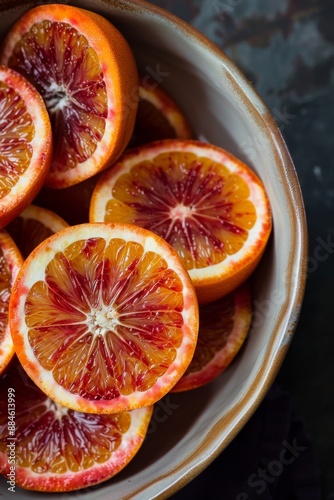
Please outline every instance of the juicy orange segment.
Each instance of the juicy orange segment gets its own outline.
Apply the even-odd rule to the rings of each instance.
[[[196,345],[198,326],[198,314],[196,296],[189,277],[176,254],[166,242],[152,233],[135,226],[120,224],[84,224],[65,229],[44,241],[27,259],[13,290],[10,306],[10,319],[11,331],[20,361],[37,385],[54,400],[73,409],[101,413],[111,413],[149,405],[161,398],[180,378],[189,364]]]
[[[31,203],[44,182],[49,170],[51,155],[52,142],[50,121],[42,99],[36,90],[20,75],[6,67],[0,67],[0,227],[4,227],[27,206]]]
[[[24,258],[26,258],[36,246],[48,237],[64,228],[68,226],[68,225],[61,217],[49,210],[32,204],[30,205],[6,227],[6,229],[16,243]]]
[[[5,40],[1,58],[2,63],[18,71],[31,81],[43,97],[51,119],[55,144],[51,171],[46,184],[52,187],[67,187],[88,178],[116,159],[125,148],[130,138],[134,125],[138,99],[137,93],[138,77],[134,57],[125,39],[111,23],[98,14],[71,6],[51,4],[39,6],[29,11],[12,27]],[[131,97],[131,107],[127,102]]]
[[[35,134],[35,128],[31,116],[28,112],[24,102],[17,91],[3,82],[0,82],[0,99],[3,106],[2,111],[1,124],[0,163],[1,167],[0,174],[0,197],[2,198],[9,194],[18,181],[21,175],[26,171],[30,164],[32,155],[32,149],[31,142]]]
[[[1,380],[0,391],[0,470],[3,475],[8,476],[12,458],[8,444],[13,443],[8,427],[8,412],[7,403],[9,394],[15,402],[15,479],[16,485],[29,490],[54,492],[69,491],[94,485],[110,478],[126,466],[138,451],[145,437],[152,412],[152,406],[136,410],[109,415],[96,415],[77,412],[61,406],[50,399],[28,378],[16,361],[7,370],[6,377]]]
[[[239,351],[247,336],[251,322],[252,313],[250,283],[247,281],[233,292],[216,301],[206,304],[200,306],[200,322],[198,340],[194,356],[190,364],[185,373],[171,391],[182,391],[197,388],[207,384],[212,381],[227,369]]]
[[[12,289],[12,285],[23,262],[23,259],[13,240],[6,231],[2,230],[0,233],[0,373],[2,373],[12,358],[14,353],[14,348],[8,324],[8,313],[9,301]]]
[[[165,140],[135,149],[125,154],[113,168],[103,173],[99,179],[92,196],[90,211],[90,222],[105,221],[121,221],[139,225],[157,233],[176,249],[194,282],[200,302],[209,302],[233,290],[247,278],[258,262],[265,248],[271,229],[271,214],[268,200],[261,182],[249,168],[227,152],[214,146],[194,141]]]

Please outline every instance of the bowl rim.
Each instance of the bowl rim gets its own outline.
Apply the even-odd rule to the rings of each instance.
[[[205,35],[191,25],[174,14],[145,0],[120,0],[116,2],[116,9],[131,11],[135,7],[144,14],[154,16],[174,29],[178,30],[181,35],[193,38],[204,48],[211,52],[224,67],[227,72],[230,82],[240,88],[255,120],[259,122],[266,131],[271,143],[276,163],[287,183],[283,187],[287,200],[290,204],[292,241],[291,246],[295,251],[290,253],[288,263],[290,283],[285,286],[290,289],[289,300],[281,308],[281,316],[277,320],[275,330],[271,335],[271,341],[268,347],[268,354],[265,358],[260,370],[248,389],[246,394],[241,397],[237,406],[228,411],[219,421],[211,432],[216,435],[220,433],[236,411],[240,416],[235,422],[233,429],[219,442],[214,451],[207,455],[201,450],[202,457],[190,471],[153,498],[164,499],[177,492],[205,469],[226,447],[240,431],[261,403],[273,382],[284,360],[297,325],[303,300],[307,277],[308,235],[305,208],[297,173],[292,159],[282,135],[269,109],[255,89],[235,63],[213,42]],[[277,350],[274,341],[278,334],[278,326],[283,320],[284,316],[286,323],[285,333]],[[111,5],[113,0],[99,0],[103,3]],[[201,449],[208,448],[208,444],[202,443]]]
[[[197,457],[196,464],[189,468],[188,472],[151,498],[164,499],[177,492],[205,469],[226,447],[240,431],[261,403],[273,382],[286,355],[299,319],[306,284],[308,256],[308,235],[305,208],[297,173],[294,164],[282,135],[269,109],[255,89],[235,63],[213,42],[205,35],[191,25],[174,14],[145,0],[96,0],[96,7],[103,4],[116,11],[133,12],[149,15],[177,31],[182,36],[193,39],[209,52],[222,64],[231,83],[239,89],[253,116],[269,138],[277,167],[287,182],[282,188],[290,206],[291,246],[294,250],[288,257],[289,281],[284,287],[289,290],[288,298],[280,308],[281,312],[271,336],[266,355],[260,369],[248,388],[246,393],[241,396],[237,404],[226,413],[210,431],[211,441],[218,433],[223,436],[211,453],[204,453],[209,447],[209,442],[203,441],[201,447],[201,459]],[[41,2],[13,0],[2,0],[0,10],[15,10],[20,7],[30,8]],[[275,343],[283,318],[286,325],[284,335],[279,345]],[[123,500],[128,500],[144,489],[139,487],[130,497],[126,496]],[[234,424],[224,437],[223,431],[233,420]],[[178,468],[192,461],[189,457],[178,464]],[[77,5],[77,2],[65,1],[63,2]],[[192,455],[197,453],[199,449],[194,449]]]

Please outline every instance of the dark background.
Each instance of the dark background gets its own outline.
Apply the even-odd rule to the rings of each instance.
[[[285,139],[295,164],[302,189],[308,222],[309,240],[308,276],[302,313],[289,351],[272,389],[255,414],[238,436],[213,464],[175,496],[175,500],[218,499],[230,500],[263,499],[301,500],[334,499],[334,330],[333,325],[334,311],[333,288],[334,266],[334,171],[332,167],[334,151],[334,0],[154,0],[154,4],[158,5],[186,20],[216,43],[237,65],[252,83],[271,111]],[[286,442],[296,447],[289,454],[284,449]],[[289,463],[283,463],[278,458],[284,456]]]

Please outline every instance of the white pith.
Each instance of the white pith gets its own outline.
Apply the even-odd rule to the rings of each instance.
[[[103,305],[98,309],[92,309],[90,313],[87,316],[87,324],[89,331],[95,335],[95,336],[100,335],[104,336],[108,331],[113,331],[116,326],[120,324],[117,318],[118,314],[116,310],[110,308]]]
[[[189,206],[180,203],[174,207],[173,206],[170,210],[170,217],[174,220],[179,219],[183,221],[192,214],[193,211],[191,206],[187,205]]]
[[[46,408],[46,411],[51,411],[54,413],[55,419],[61,420],[62,417],[68,414],[69,409],[65,407],[60,405],[56,402],[50,399],[51,398],[46,398],[44,404]]]
[[[63,111],[62,110],[69,105],[71,99],[68,92],[67,88],[62,84],[58,84],[55,82],[51,82],[48,89],[45,89],[44,98],[45,103],[46,101],[47,108],[51,114],[59,110]]]

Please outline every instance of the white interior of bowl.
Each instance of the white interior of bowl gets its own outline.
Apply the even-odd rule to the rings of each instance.
[[[266,255],[255,274],[254,285],[254,322],[248,339],[237,359],[225,373],[209,386],[183,394],[172,394],[157,404],[147,440],[133,461],[116,477],[96,487],[71,493],[62,493],[61,498],[131,500],[144,500],[167,497],[178,489],[210,462],[231,440],[253,412],[269,387],[285,353],[297,320],[304,286],[306,234],[303,205],[295,172],[284,144],[266,108],[250,86],[231,63],[222,55],[179,23],[164,17],[144,3],[133,6],[130,1],[104,1],[82,0],[70,3],[97,11],[115,23],[130,42],[142,73],[153,82],[152,75],[173,95],[188,116],[196,136],[229,150],[252,166],[262,179],[269,195],[273,212],[274,230]],[[3,34],[23,10],[16,10],[0,17],[0,29]],[[19,498],[52,498],[49,494],[19,491]],[[7,489],[4,480],[0,484],[0,491]]]

